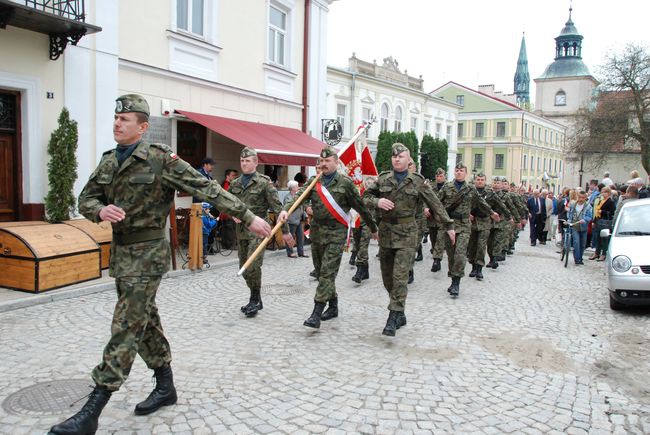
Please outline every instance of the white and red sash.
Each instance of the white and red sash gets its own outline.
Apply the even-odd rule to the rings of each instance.
[[[343,225],[347,227],[351,226],[352,217],[349,213],[345,212],[342,208],[336,201],[326,187],[321,184],[323,183],[317,182],[316,187],[316,191],[319,197],[332,216],[339,222]]]

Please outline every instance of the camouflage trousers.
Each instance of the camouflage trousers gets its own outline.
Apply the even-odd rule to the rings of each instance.
[[[171,353],[169,343],[165,337],[155,301],[157,290],[161,280],[161,276],[117,277],[116,282],[118,299],[114,311],[111,327],[111,337],[103,352],[103,361],[93,369],[91,376],[97,385],[112,391],[118,390],[129,374],[136,355],[139,354],[150,369],[155,369],[171,362]]]
[[[433,254],[435,246],[437,241],[438,231],[438,227],[428,227],[429,236],[430,248],[430,252]]]
[[[352,254],[356,254],[356,266],[367,266],[369,258],[368,249],[371,237],[371,233],[369,228],[366,224],[361,227],[352,229]]]
[[[485,255],[490,229],[481,229],[474,227],[471,231],[468,247],[467,259],[469,263],[481,266],[485,266]]]
[[[434,259],[442,259],[444,251],[446,250],[446,240],[448,240],[448,236],[443,228],[436,228],[437,234],[435,238],[435,244],[432,240],[432,255]]]
[[[312,257],[318,279],[318,283],[315,296],[314,298],[315,302],[326,302],[338,296],[336,290],[335,282],[339,269],[343,253],[344,244],[341,241],[337,242],[318,241],[314,240],[312,243]]]
[[[488,238],[487,247],[487,251],[490,258],[501,255],[504,245],[504,240],[507,236],[503,227],[495,225],[490,231]]]
[[[415,248],[382,248],[380,245],[379,254],[381,271],[383,284],[389,295],[390,299],[388,309],[394,311],[404,311],[408,291],[407,286],[409,272],[412,268],[415,255]]]
[[[260,254],[246,270],[243,274],[243,276],[248,287],[252,290],[256,290],[261,289],[262,271],[261,272],[264,256],[264,252],[261,252]],[[253,253],[257,248],[263,239],[256,238],[254,239],[238,239],[238,251],[239,267],[241,268],[246,261]]]
[[[450,276],[455,277],[463,277],[464,273],[465,265],[467,261],[467,252],[469,241],[471,228],[468,223],[459,225],[457,220],[456,222],[455,228],[456,234],[455,243],[453,246],[449,237],[445,231],[443,237],[439,235],[444,241],[448,259],[448,268]]]

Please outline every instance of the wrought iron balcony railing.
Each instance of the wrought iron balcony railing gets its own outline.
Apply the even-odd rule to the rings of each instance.
[[[85,0],[25,0],[25,5],[34,9],[38,10],[77,21],[85,22]]]

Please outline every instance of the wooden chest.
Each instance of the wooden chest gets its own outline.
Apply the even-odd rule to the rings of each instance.
[[[84,232],[70,225],[62,224],[51,224],[43,222],[39,224],[30,223],[21,226],[14,223],[10,225],[0,225],[0,286],[8,288],[36,293],[101,277],[100,260],[100,249],[96,242]]]
[[[95,223],[86,219],[76,219],[65,221],[63,223],[74,226],[87,234],[99,245],[101,253],[101,269],[108,269],[110,261],[110,247],[112,239],[112,228],[110,223],[105,221],[98,224]]]

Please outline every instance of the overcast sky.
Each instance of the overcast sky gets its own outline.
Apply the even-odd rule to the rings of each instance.
[[[397,60],[401,71],[408,70],[409,76],[423,76],[425,91],[429,92],[449,81],[454,81],[474,89],[483,84],[495,84],[497,90],[513,93],[513,80],[523,31],[525,35],[531,80],[531,98],[534,103],[535,88],[533,79],[539,77],[554,57],[555,41],[568,18],[570,2],[565,0],[337,0],[330,7],[328,19],[328,65],[346,68],[353,51],[361,60],[382,62],[383,58],[391,56]],[[573,20],[583,39],[583,59],[593,76],[598,77],[598,68],[608,51],[623,48],[627,42],[635,42],[650,45],[650,31],[647,24],[650,14],[650,0],[573,0]]]

